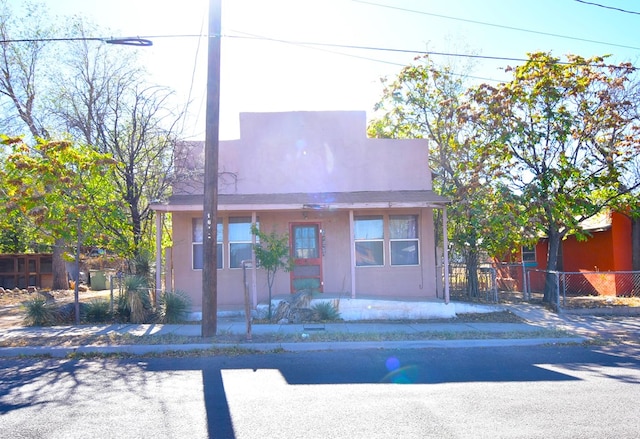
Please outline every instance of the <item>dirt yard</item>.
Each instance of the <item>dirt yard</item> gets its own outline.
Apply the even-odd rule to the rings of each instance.
[[[0,330],[18,326],[22,326],[22,321],[24,317],[24,312],[21,306],[23,302],[32,298],[32,294],[27,294],[23,293],[19,294],[8,292],[4,294],[0,294]],[[640,307],[640,297],[634,297],[589,296],[585,297],[575,297],[567,298],[567,309],[611,308],[620,306],[629,307]],[[43,293],[56,304],[60,305],[74,302],[74,290],[61,290],[59,291],[52,291]],[[79,300],[86,303],[95,298],[101,298],[109,300],[110,296],[110,290],[96,291],[89,290],[79,292]],[[501,297],[501,302],[506,303],[518,302],[522,300],[521,293],[516,297]],[[536,303],[541,302],[541,296],[532,298],[532,302]],[[452,298],[455,300],[464,300],[459,298]]]
[[[22,321],[24,317],[24,312],[22,308],[22,303],[35,297],[38,293],[18,293],[8,292],[0,295],[0,330],[12,327],[22,326]],[[74,302],[74,290],[59,290],[57,291],[48,291],[44,293],[44,297],[46,297],[54,303],[60,305]],[[110,290],[98,291],[89,290],[79,292],[79,298],[80,302],[88,302],[93,299],[98,298],[103,298],[108,300],[110,297]]]
[[[633,307],[640,307],[640,297],[624,297],[602,296],[585,296],[581,297],[567,297],[567,304],[566,308],[570,308],[574,309],[579,308],[603,308],[620,306]]]

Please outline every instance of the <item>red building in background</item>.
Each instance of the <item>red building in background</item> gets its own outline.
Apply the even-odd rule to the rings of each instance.
[[[634,283],[633,277],[626,273],[632,270],[631,218],[621,213],[615,212],[605,212],[582,223],[584,231],[589,235],[586,239],[579,240],[575,235],[566,237],[561,244],[558,271],[565,273],[563,288],[568,294],[621,296],[633,294]],[[542,237],[534,247],[523,247],[512,263],[520,264],[530,270],[541,270],[530,273],[530,290],[535,292],[544,290],[545,276],[540,271],[547,269],[547,261],[548,239]],[[501,266],[498,276],[503,288],[514,288],[520,291],[524,290],[523,270],[507,270]]]

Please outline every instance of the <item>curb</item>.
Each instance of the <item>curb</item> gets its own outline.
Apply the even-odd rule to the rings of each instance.
[[[74,347],[34,347],[0,348],[0,357],[43,356],[63,358],[73,354],[104,355],[121,353],[136,355],[158,354],[173,352],[205,351],[211,349],[241,349],[250,351],[263,352],[282,350],[289,352],[297,352],[378,349],[383,350],[406,349],[423,349],[446,348],[450,349],[463,348],[508,347],[562,344],[580,344],[590,339],[586,337],[565,337],[561,338],[498,339],[485,339],[405,341],[373,341],[351,342],[311,342],[285,343],[201,344],[143,345],[82,346]]]

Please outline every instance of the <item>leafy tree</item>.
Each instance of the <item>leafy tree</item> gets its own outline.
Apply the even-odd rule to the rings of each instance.
[[[532,231],[544,234],[548,239],[547,269],[553,271],[559,269],[559,252],[561,240],[568,234],[582,234],[579,223],[608,208],[616,207],[624,195],[640,185],[639,179],[623,185],[623,176],[628,175],[629,165],[638,152],[638,130],[640,126],[637,110],[638,97],[634,85],[632,64],[606,65],[603,57],[585,58],[569,54],[566,63],[548,53],[532,53],[526,63],[513,69],[513,81],[494,87],[482,84],[473,95],[477,109],[476,117],[486,131],[499,134],[500,141],[495,144],[498,157],[508,171],[503,176],[503,181],[520,199],[522,213]],[[557,297],[553,275],[548,275],[543,299],[554,304]]]
[[[1,144],[11,146],[11,152],[0,170],[0,178],[4,183],[0,208],[3,214],[7,212],[17,212],[34,224],[38,232],[50,237],[60,237],[70,242],[79,242],[75,253],[78,262],[80,244],[83,239],[83,234],[100,235],[97,218],[109,218],[115,224],[118,220],[118,211],[114,209],[108,174],[114,162],[109,155],[96,152],[93,148],[81,145],[75,146],[69,141],[50,141],[39,139],[34,147],[30,147],[20,139],[0,136]]]
[[[47,83],[47,70],[45,60],[48,55],[48,46],[38,39],[52,37],[54,29],[46,17],[46,9],[42,4],[26,3],[22,5],[22,16],[13,11],[6,0],[0,0],[0,38],[6,41],[23,40],[18,42],[0,44],[0,107],[3,111],[4,130],[6,134],[15,135],[27,133],[33,138],[49,139],[47,127],[48,112],[42,111],[41,92]],[[66,270],[64,261],[62,257],[65,243],[61,237],[54,237],[53,256],[53,287],[58,290],[67,288]]]
[[[29,134],[29,142],[69,133],[79,143],[94,146],[98,151],[111,153],[118,164],[109,175],[116,184],[111,186],[118,199],[114,206],[119,207],[129,220],[125,223],[111,224],[103,220],[103,236],[110,235],[109,247],[135,261],[142,261],[153,245],[153,213],[149,207],[151,202],[166,198],[173,178],[173,147],[176,137],[176,123],[181,115],[170,112],[171,93],[168,89],[149,85],[144,82],[145,73],[136,60],[136,48],[102,44],[87,38],[100,33],[108,34],[79,17],[65,18],[65,27],[56,27],[62,21],[52,18],[42,3],[26,3],[13,10],[7,0],[0,0],[0,36],[5,40],[25,40],[0,45],[0,112],[7,135]],[[60,238],[54,249],[54,288],[64,288],[66,277],[61,252],[65,243]],[[75,37],[78,41],[44,42],[38,39],[49,37]]]
[[[372,122],[369,128],[369,135],[375,137],[406,138],[425,138],[429,140],[429,167],[432,171],[434,192],[450,198],[452,202],[449,208],[449,238],[454,247],[454,253],[462,256],[467,267],[468,295],[478,296],[478,266],[480,253],[487,251],[496,252],[503,250],[505,235],[511,236],[515,228],[504,225],[515,225],[514,221],[504,221],[503,210],[495,208],[504,203],[504,191],[495,190],[490,183],[499,170],[491,155],[492,133],[481,134],[477,131],[476,122],[469,114],[470,109],[464,78],[455,75],[449,67],[439,67],[433,64],[427,55],[416,59],[414,64],[403,68],[393,81],[383,81],[385,86],[382,99],[376,106],[376,110],[384,112],[382,116]]]
[[[18,253],[39,252],[48,247],[43,240],[39,238],[32,223],[18,211],[5,212],[0,219],[0,253]],[[5,190],[0,188],[1,194]],[[0,194],[0,201],[4,198]]]
[[[58,71],[56,83],[66,83],[58,91],[51,105],[63,128],[75,137],[97,147],[99,151],[111,154],[116,161],[114,172],[114,190],[128,219],[125,227],[104,223],[103,225],[121,244],[119,251],[132,257],[137,273],[143,271],[145,256],[152,250],[154,221],[150,203],[167,198],[173,180],[174,148],[176,141],[177,123],[181,116],[170,111],[172,93],[168,88],[148,85],[144,81],[145,72],[136,61],[136,53],[129,47],[121,48],[96,44],[90,41],[83,40],[69,44],[62,68]],[[70,28],[71,36],[86,37],[87,33],[95,29],[81,20],[75,20]]]
[[[272,288],[275,278],[276,273],[281,269],[285,271],[290,271],[291,267],[291,262],[289,254],[289,243],[288,235],[279,235],[274,231],[268,234],[259,230],[256,225],[252,225],[252,233],[258,238],[258,242],[253,247],[253,248],[258,265],[267,271],[267,281],[269,298],[268,313],[268,318],[271,319],[272,313]]]

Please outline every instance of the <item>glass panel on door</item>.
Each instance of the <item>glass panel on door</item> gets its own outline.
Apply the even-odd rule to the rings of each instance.
[[[293,266],[290,273],[291,279],[291,292],[295,293],[302,290],[308,290],[312,292],[322,292],[323,281],[322,280],[322,261],[320,247],[320,224],[314,223],[300,223],[291,225],[291,231],[290,235],[292,256],[293,256]]]

